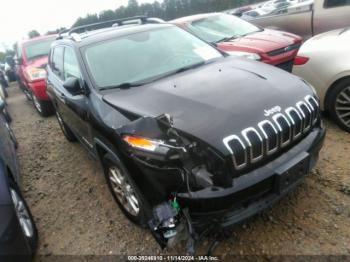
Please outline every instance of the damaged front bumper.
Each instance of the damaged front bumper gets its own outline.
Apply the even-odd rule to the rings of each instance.
[[[301,140],[279,156],[240,176],[233,176],[226,170],[221,158],[205,147],[182,136],[173,128],[171,118],[164,115],[157,118],[142,118],[118,130],[118,134],[123,138],[127,151],[144,175],[139,183],[153,208],[149,222],[149,226],[155,238],[162,247],[172,246],[183,240],[187,240],[188,250],[194,250],[194,243],[204,235],[211,232],[219,232],[244,220],[269,207],[299,184],[315,165],[325,137],[325,130],[321,122],[315,127]]]
[[[185,206],[189,208],[192,221],[192,225],[198,233],[202,232],[210,226],[217,230],[223,229],[239,223],[248,218],[269,207],[299,184],[315,165],[325,137],[325,129],[322,127],[315,129],[306,137],[291,149],[269,163],[246,174],[234,179],[233,186],[229,188],[220,188],[216,187],[208,188],[199,191],[187,193],[180,193],[176,196],[181,206]]]

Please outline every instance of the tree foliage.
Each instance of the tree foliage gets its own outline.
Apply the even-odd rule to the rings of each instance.
[[[33,38],[40,36],[40,33],[36,30],[31,30],[28,34],[28,36],[30,39]]]
[[[258,2],[262,0],[163,0],[161,3],[156,1],[151,4],[149,3],[138,4],[137,0],[129,0],[128,5],[126,6],[122,6],[115,10],[105,10],[98,14],[88,14],[87,16],[78,18],[73,26],[78,26],[115,19],[130,17],[138,15],[145,15],[151,17],[157,17],[165,20],[169,20],[184,16],[200,13],[221,11]]]

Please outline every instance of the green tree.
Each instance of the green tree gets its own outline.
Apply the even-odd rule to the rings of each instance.
[[[77,19],[73,26],[77,26],[89,24],[113,19],[117,19],[135,16],[138,15],[146,15],[150,17],[158,17],[167,20],[189,15],[207,12],[217,12],[259,2],[262,0],[163,0],[161,3],[155,0],[152,4],[148,3],[138,4],[137,0],[129,0],[127,6],[122,6],[115,10],[104,10],[98,15],[88,15]]]
[[[28,35],[28,36],[30,39],[40,36],[40,34],[37,30],[33,30],[29,32]]]

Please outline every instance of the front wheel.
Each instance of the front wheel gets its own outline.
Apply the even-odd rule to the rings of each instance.
[[[339,127],[348,132],[350,132],[350,79],[348,78],[338,83],[331,91],[328,100],[328,106],[330,113],[331,117],[335,120]]]
[[[22,195],[17,185],[12,181],[10,181],[9,189],[14,208],[17,216],[18,221],[24,236],[27,241],[31,251],[31,255],[34,255],[37,247],[38,241],[38,234],[33,217],[29,209],[27,204]]]
[[[113,197],[124,214],[129,220],[138,225],[145,227],[147,224],[147,218],[150,213],[150,209],[145,198],[143,196],[139,189],[124,166],[119,160],[115,160],[107,155],[103,160],[103,164],[106,178],[108,186]]]

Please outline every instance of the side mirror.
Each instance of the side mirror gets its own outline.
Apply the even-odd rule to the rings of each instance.
[[[74,77],[69,77],[63,84],[63,86],[67,91],[73,95],[78,95],[83,93],[82,90],[79,79]]]
[[[5,107],[5,102],[0,96],[0,113],[2,113],[4,111]]]

